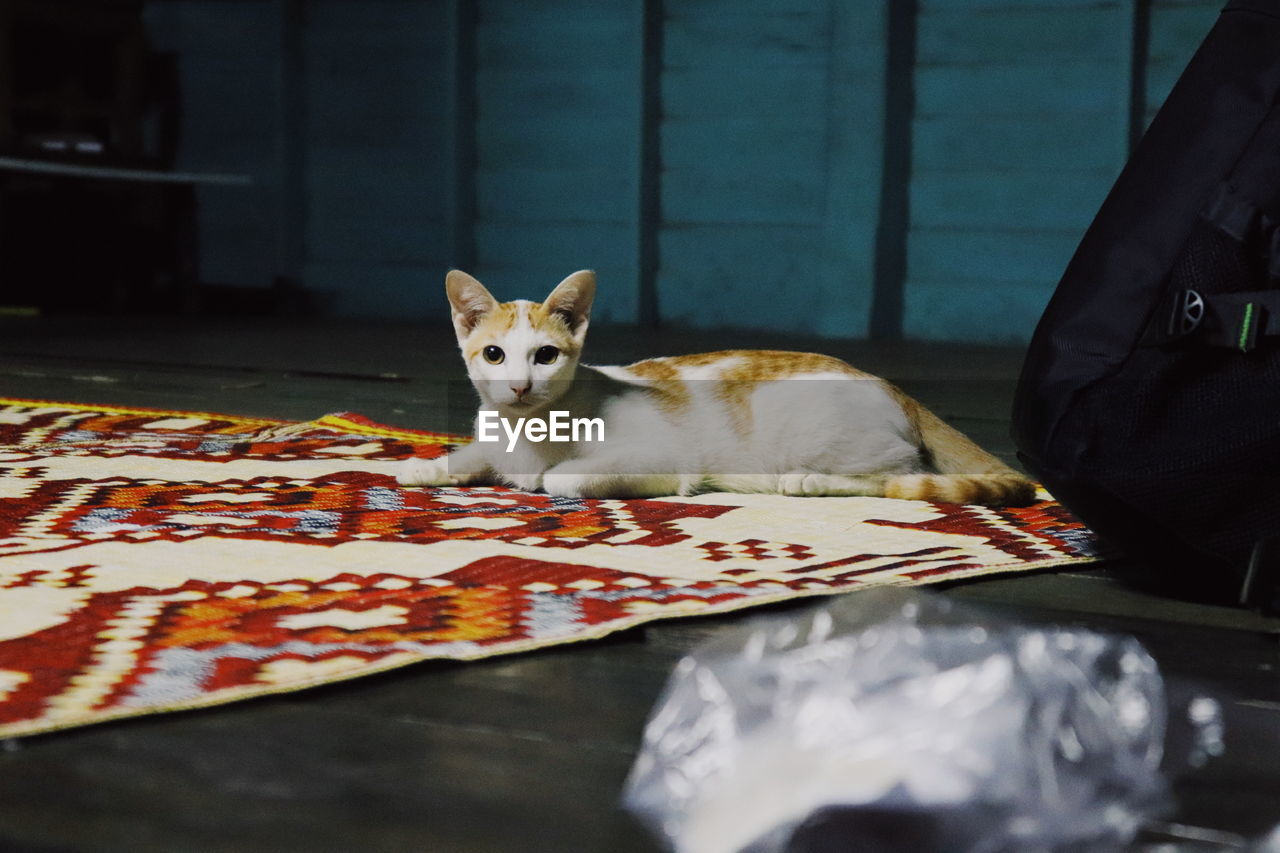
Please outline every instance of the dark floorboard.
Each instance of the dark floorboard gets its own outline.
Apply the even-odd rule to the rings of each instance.
[[[745,617],[722,616],[654,625],[595,642],[467,664],[431,663],[314,690],[197,711],[72,730],[0,744],[0,850],[155,851],[636,851],[659,849],[616,804],[646,717],[672,666],[690,648]],[[385,423],[442,430],[449,383],[463,378],[450,331],[438,326],[195,320],[0,320],[0,396],[211,411],[306,420],[331,411],[356,411]],[[1005,620],[1078,625],[1139,637],[1178,690],[1211,694],[1222,700],[1228,720],[1226,756],[1180,778],[1172,820],[1245,836],[1280,822],[1280,622],[1243,611],[1175,600],[1124,585],[1105,568],[970,582],[943,591]],[[998,349],[830,342],[740,334],[643,334],[594,328],[587,360],[607,364],[652,355],[742,346],[823,350],[893,380],[1002,457],[1013,460],[1007,420],[1020,354]]]

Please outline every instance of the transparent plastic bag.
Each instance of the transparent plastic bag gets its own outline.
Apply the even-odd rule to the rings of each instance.
[[[1113,849],[1125,844],[1166,794],[1160,768],[1166,723],[1163,682],[1154,661],[1136,640],[1104,636],[1084,630],[998,624],[936,596],[891,589],[860,592],[798,617],[757,620],[707,645],[680,661],[651,717],[624,793],[624,803],[680,853],[778,853],[785,850],[1035,851]]]
[[[1249,853],[1280,853],[1280,826],[1277,826],[1264,836],[1256,840],[1249,848]]]

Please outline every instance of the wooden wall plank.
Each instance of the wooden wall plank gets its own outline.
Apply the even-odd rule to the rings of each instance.
[[[634,84],[636,69],[591,69],[589,74],[580,68],[569,67],[528,69],[521,66],[492,65],[480,68],[477,81],[478,112],[480,119],[535,122],[563,120],[567,122],[592,120],[602,116],[616,116],[627,111],[629,106],[619,98],[619,93],[627,91]],[[573,131],[571,124],[564,127],[565,134]]]
[[[498,222],[488,221],[477,230],[477,238],[488,266],[505,270],[519,270],[522,264],[546,254],[547,260],[540,262],[545,267],[572,267],[561,272],[560,278],[580,267],[584,256],[608,263],[619,246],[626,245],[633,231],[629,222],[607,223],[585,230],[571,222]],[[620,287],[623,283],[614,281],[612,288]]]
[[[1053,287],[1127,156],[1134,103],[1141,107],[1138,122],[1148,122],[1213,21],[1221,3],[1198,0],[1151,0],[1149,11],[1136,0],[1097,3],[1068,0],[922,0],[911,206],[912,210],[905,328],[907,335],[932,339],[1018,342],[1028,339]]]
[[[826,103],[824,98],[820,105],[815,102],[810,112],[791,118],[780,118],[754,110],[740,115],[711,118],[676,118],[669,115],[663,125],[663,166],[670,169],[717,168],[741,173],[750,180],[766,179],[775,173],[812,174],[819,182],[825,170],[825,158],[828,145]]]
[[[916,118],[914,123],[913,144],[914,161],[918,169],[946,172],[952,171],[982,170],[987,172],[1061,170],[1065,163],[1076,169],[1107,170],[1115,166],[1115,147],[1110,136],[1097,133],[1097,128],[1111,122],[1110,114],[1083,114],[1080,121],[1048,121],[1039,116],[991,116],[973,113]]]
[[[505,281],[537,281],[536,292],[515,294],[540,299],[546,278],[553,285],[569,272],[586,267],[607,270],[610,286],[599,291],[593,315],[599,321],[634,322],[638,319],[641,128],[643,77],[643,0],[553,0],[535,5],[509,0],[479,0],[477,6],[476,153],[476,273],[488,284],[502,290]]]
[[[1097,114],[1112,111],[1118,96],[1124,97],[1124,90],[1115,88],[1114,81],[1121,78],[1125,63],[1119,57],[1108,62],[1076,60],[1068,62],[1035,62],[1019,64],[920,66],[916,76],[918,116],[928,116],[973,113],[996,116],[1048,118],[1065,114]]]
[[[633,223],[604,224],[595,223],[587,229],[576,223],[532,222],[507,223],[487,222],[478,227],[476,237],[479,255],[485,259],[485,281],[499,299],[540,299],[569,272],[588,266],[597,273],[597,300],[633,314],[639,311],[635,280],[638,261]],[[593,318],[600,322],[610,322],[593,311]]]
[[[885,39],[883,130],[880,162],[878,212],[875,234],[874,273],[868,329],[871,338],[878,340],[900,340],[903,334],[904,292],[906,287],[908,250],[911,218],[910,191],[914,152],[913,121],[916,105],[915,73],[920,41],[918,3],[890,4],[886,14]]]
[[[1115,60],[1113,33],[1115,22],[1109,14],[1099,14],[1096,9],[1074,10],[1064,15],[1062,8],[1028,3],[1007,3],[999,7],[977,10],[969,8],[939,8],[936,3],[923,3],[916,56],[921,66],[965,64],[989,65],[995,62],[1007,65],[1036,65],[1049,61],[1088,58],[1106,62]]]
[[[255,182],[247,187],[198,187],[199,278],[208,283],[250,286],[270,284],[279,270],[281,229],[280,208],[285,177],[278,150],[283,129],[279,67],[281,56],[281,0],[244,4],[221,3],[216,0],[177,0],[146,6],[145,19],[152,48],[179,53],[179,84],[183,102],[176,169],[249,174]]]
[[[416,264],[423,268],[425,278],[440,274],[439,259],[447,256],[450,249],[443,217],[402,216],[380,209],[364,217],[351,208],[336,209],[327,204],[308,218],[308,258],[310,263],[327,263],[366,259],[375,264]]]
[[[1133,13],[1128,0],[1101,0],[1093,3],[1017,0],[922,0],[913,165],[904,331],[909,337],[992,342],[1027,341],[1067,261],[1123,165],[1127,150]]]
[[[760,4],[738,0],[680,0],[668,7],[666,15],[668,20],[678,22],[703,19],[722,20],[733,18],[755,19],[761,14],[762,8]],[[776,15],[812,15],[815,7],[811,0],[774,0],[763,9],[766,13]],[[866,12],[864,8],[857,12]]]
[[[636,11],[640,33],[639,49],[640,79],[638,124],[634,129],[639,140],[635,231],[634,240],[636,255],[636,320],[643,329],[656,329],[661,323],[661,309],[657,279],[661,262],[659,239],[662,215],[662,170],[663,62],[665,39],[665,0],[641,0]]]
[[[699,169],[665,170],[663,178],[664,225],[731,223],[748,224],[806,225],[819,228],[823,220],[823,202],[825,195],[820,169],[807,164],[790,173],[756,174],[734,168],[730,163]]]
[[[580,23],[590,26],[618,26],[620,12],[630,7],[626,0],[543,0],[534,3],[511,0],[478,3],[478,23],[485,31],[485,39],[499,37],[500,32],[514,27],[516,35],[522,32],[528,36],[544,33],[561,33],[573,39],[575,44],[548,45],[551,49],[566,58],[571,57],[578,46],[580,30],[575,26]]]
[[[886,166],[886,94],[889,63],[887,37],[890,3],[898,0],[859,4],[831,2],[827,101],[827,145],[824,217],[817,259],[808,261],[823,292],[819,313],[808,318],[811,332],[837,337],[866,337],[870,333],[876,284],[877,250],[876,234],[882,218],[883,188],[879,179]]]
[[[1026,172],[1007,171],[997,175],[984,171],[957,172],[943,171],[918,171],[913,175],[911,201],[913,227],[1005,229],[1011,232],[1010,239],[1027,230],[1078,230],[1081,234],[1092,219],[1119,171],[1120,163],[1116,162],[1112,168],[1103,170],[1060,170],[1053,172],[1030,171]]]
[[[1024,323],[1034,323],[1042,314],[1058,278],[1056,273],[1047,277],[1019,282],[996,282],[986,278],[965,281],[949,278],[941,281],[913,280],[906,294],[904,333],[908,339],[940,341],[964,341],[994,345],[1014,345],[1024,343],[1030,333]]]
[[[600,152],[616,144],[617,140],[636,132],[629,117],[620,116],[601,117],[592,121],[579,123],[570,128],[553,122],[517,122],[491,113],[476,122],[476,147],[478,159],[487,163],[501,164],[508,168],[537,168],[551,162],[580,163],[591,162]]]
[[[926,0],[925,8],[931,11],[950,10],[959,10],[969,12],[988,12],[1015,9],[1031,9],[1058,10],[1065,13],[1095,9],[1105,4],[1105,0]]]
[[[634,22],[625,16],[612,13],[607,7],[593,7],[595,15],[584,15],[561,8],[551,15],[545,13],[555,7],[525,4],[526,15],[509,21],[507,26],[498,26],[499,21],[490,16],[486,20],[486,36],[479,46],[477,59],[480,67],[524,68],[533,71],[563,71],[577,67],[589,67],[596,71],[610,70],[626,74],[634,71],[635,56],[630,51],[618,49],[634,37]],[[531,30],[540,34],[538,39],[528,38]]]
[[[802,10],[781,13],[766,6],[757,6],[757,13],[752,15],[673,18],[670,22],[664,39],[665,63],[668,68],[711,67],[730,69],[745,67],[744,56],[752,67],[825,66],[827,61],[827,37],[828,15],[825,3],[814,3]],[[672,3],[672,11],[679,11],[681,3]]]
[[[384,195],[394,197],[407,191],[417,198],[421,209],[443,211],[442,201],[449,179],[433,158],[417,156],[416,146],[405,145],[403,151],[387,143],[365,140],[332,140],[325,134],[312,134],[308,155],[311,178],[308,191],[316,198],[363,196],[376,203]],[[431,141],[435,134],[424,137]]]
[[[479,223],[496,222],[621,223],[631,221],[636,193],[634,174],[599,165],[529,168],[486,167],[483,162],[477,174],[477,216]]]
[[[441,27],[447,39],[444,51],[448,93],[443,119],[438,122],[446,136],[439,150],[439,159],[448,178],[448,185],[444,192],[444,227],[447,232],[448,267],[469,270],[476,266],[477,256],[475,235],[477,138],[477,97],[474,83],[477,69],[477,11],[472,0],[443,0],[446,4]]]
[[[822,232],[813,228],[781,228],[770,225],[717,224],[704,226],[664,227],[660,238],[663,263],[658,280],[664,323],[697,328],[737,327],[782,330],[803,317],[812,331],[823,309],[831,310],[839,295],[815,283],[816,263],[821,254]]]
[[[735,325],[851,336],[865,336],[869,310],[878,184],[883,68],[883,23],[879,2],[854,8],[831,0],[791,0],[783,4],[752,0],[728,4],[714,0],[667,0],[662,95],[662,221],[658,291],[664,321],[707,327]]]
[[[1185,65],[1215,23],[1224,3],[1217,0],[1187,0],[1181,3],[1170,0],[1152,0],[1151,21],[1151,32],[1149,40],[1149,61],[1155,62],[1164,61]]]
[[[447,304],[443,290],[443,276],[439,271],[419,263],[390,263],[378,260],[331,260],[313,259],[308,264],[307,283],[327,312],[343,316],[406,319],[444,316],[442,306]]]
[[[663,116],[667,119],[700,119],[735,118],[750,114],[772,119],[780,129],[786,126],[787,120],[822,115],[827,105],[829,69],[823,65],[792,67],[783,75],[772,68],[747,65],[732,72],[737,85],[725,85],[725,70],[711,67],[668,67],[663,70],[662,83]]]
[[[913,231],[909,249],[908,274],[910,281],[987,281],[1015,283],[1033,281],[1056,281],[1055,271],[1064,269],[1079,242],[1079,227],[1060,230],[1035,229],[1013,234],[1007,229],[952,228],[917,227]]]
[[[454,201],[448,152],[450,123],[442,119],[452,107],[447,3],[374,0],[354,4],[338,0],[307,0],[303,46],[307,67],[307,175],[308,215],[306,284],[316,290],[334,312],[388,316],[447,316],[437,285],[450,262],[449,219]],[[422,287],[431,282],[429,298]]]

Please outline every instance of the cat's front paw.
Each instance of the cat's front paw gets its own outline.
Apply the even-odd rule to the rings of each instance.
[[[589,493],[599,487],[597,483],[599,478],[584,474],[576,473],[553,473],[549,472],[542,477],[541,486],[547,494],[560,497],[575,498],[582,498],[595,496]]]
[[[456,478],[450,476],[447,465],[442,458],[429,459],[425,458],[414,457],[401,461],[396,474],[396,479],[401,485],[410,486],[435,486],[452,485],[456,483]]]
[[[778,479],[778,492],[783,495],[796,496],[809,496],[825,494],[821,481],[821,476],[808,471],[795,471],[780,475]]]

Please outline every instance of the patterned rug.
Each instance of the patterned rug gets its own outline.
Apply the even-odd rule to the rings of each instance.
[[[725,611],[790,598],[837,593],[880,584],[911,585],[1095,560],[1094,536],[1049,497],[1029,508],[1001,510],[871,498],[815,498],[720,494],[650,500],[575,500],[497,488],[399,488],[393,477],[396,459],[444,453],[459,438],[386,427],[349,413],[301,423],[207,414],[0,400],[0,738],[136,715],[197,707],[336,681],[434,658],[473,659],[593,638],[655,619]]]

